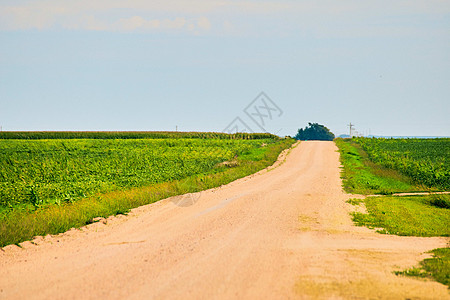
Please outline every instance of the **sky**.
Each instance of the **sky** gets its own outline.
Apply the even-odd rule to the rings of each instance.
[[[405,1],[397,0],[329,0],[293,1],[171,0],[159,1],[137,0],[124,1],[110,0],[37,0],[33,1],[1,0],[0,5],[0,125],[3,130],[112,130],[249,131],[257,132],[266,131],[280,135],[295,135],[296,131],[311,122],[322,123],[337,135],[347,133],[350,121],[361,134],[401,136],[450,136],[450,0]]]

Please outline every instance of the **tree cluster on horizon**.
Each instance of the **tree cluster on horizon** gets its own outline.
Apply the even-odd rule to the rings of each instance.
[[[302,128],[299,129],[298,132],[294,138],[298,140],[317,140],[332,141],[335,137],[335,136],[328,128],[323,125],[316,123],[308,123],[308,125],[304,129]]]

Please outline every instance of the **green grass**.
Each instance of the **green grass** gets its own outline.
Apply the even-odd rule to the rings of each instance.
[[[233,154],[231,158],[237,162],[231,165],[219,166],[215,163],[213,168],[197,174],[192,174],[183,178],[137,187],[130,187],[106,193],[97,193],[91,196],[80,198],[73,202],[67,201],[62,202],[58,205],[52,204],[39,206],[35,209],[13,209],[4,214],[0,221],[0,247],[11,244],[16,244],[31,239],[35,236],[49,234],[57,234],[68,230],[73,227],[77,228],[86,225],[95,217],[106,217],[117,214],[125,214],[132,208],[147,204],[172,196],[186,193],[195,192],[219,186],[256,172],[274,163],[280,152],[289,147],[295,142],[292,138],[270,142],[265,147],[247,147],[245,151],[240,152],[241,156]]]
[[[449,139],[424,140],[380,139],[369,139],[360,138],[351,140],[336,139],[336,143],[341,155],[343,185],[346,192],[364,194],[390,194],[398,192],[431,191],[444,190],[449,187]],[[393,196],[369,197],[363,200],[357,199],[351,199],[346,202],[355,205],[365,204],[368,214],[356,212],[352,213],[353,220],[358,225],[377,229],[378,233],[406,236],[450,236],[450,195],[441,195],[433,194],[426,196],[411,196],[403,197]],[[432,278],[450,287],[450,248],[441,248],[431,251],[435,257],[423,260],[419,266],[403,271],[394,272],[398,275]]]
[[[343,182],[343,187],[346,192],[357,194],[390,194],[400,192],[407,192],[428,190],[430,189],[420,185],[414,184],[412,180],[408,177],[399,173],[399,172],[374,163],[370,160],[368,156],[361,148],[358,144],[350,140],[336,139],[335,142],[339,149],[341,163],[343,167],[341,175]]]
[[[346,201],[346,202],[352,205],[356,205],[357,206],[363,203],[364,203],[364,199],[357,199],[353,198]]]
[[[437,248],[429,252],[433,254],[433,258],[428,258],[420,262],[420,266],[409,269],[404,271],[400,271],[394,272],[394,274],[414,277],[431,278],[443,284],[448,286],[450,289],[450,248]]]
[[[431,197],[430,204],[436,207],[450,209],[450,198],[445,195],[433,194]]]
[[[445,208],[436,207],[432,202],[435,196],[413,196],[409,197],[387,196],[382,197],[367,197],[364,201],[368,214],[358,213],[352,213],[353,219],[356,224],[360,226],[366,226],[370,228],[378,228],[379,233],[394,234],[404,236],[421,236],[425,237],[436,236],[450,236],[450,210]],[[441,195],[440,197],[449,201],[450,195]]]
[[[404,236],[421,236],[425,237],[438,236],[450,236],[450,209],[445,207],[450,201],[450,195],[431,195],[427,196],[400,197],[396,196],[369,197],[363,200],[369,214],[365,214],[356,212],[352,213],[353,221],[360,226],[366,226],[370,228],[376,228],[378,233],[389,234],[394,234]],[[395,274],[400,275],[431,278],[450,287],[450,248],[439,248],[432,251],[434,257],[426,259],[420,263],[419,267],[414,267],[408,270],[395,272]],[[358,199],[351,199],[348,202],[354,205],[359,205],[362,201]]]

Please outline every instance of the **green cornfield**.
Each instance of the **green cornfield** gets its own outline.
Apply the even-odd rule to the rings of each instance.
[[[277,139],[279,136],[267,133],[240,133],[230,134],[218,132],[178,132],[156,131],[118,131],[114,132],[96,131],[14,131],[0,131],[0,139],[28,139],[32,140],[39,139],[148,139],[177,138],[200,139],[271,139]]]
[[[397,170],[413,179],[416,183],[423,184],[430,187],[436,187],[445,190],[450,190],[450,138],[424,139],[396,139],[374,138],[354,138],[353,140],[359,144],[367,153],[372,161],[389,168]]]

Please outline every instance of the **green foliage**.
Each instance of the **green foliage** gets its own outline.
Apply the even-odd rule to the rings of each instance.
[[[364,200],[368,214],[358,213],[353,213],[353,219],[358,226],[367,226],[371,228],[380,228],[379,233],[393,234],[405,236],[450,236],[450,215],[447,209],[435,207],[431,203],[433,196],[423,196],[401,197],[396,196],[374,197],[370,197]],[[450,195],[442,195],[448,202]]]
[[[344,190],[350,193],[367,194],[391,194],[395,192],[405,192],[423,190],[423,188],[413,184],[409,178],[394,171],[373,163],[369,160],[366,153],[356,143],[341,139],[336,139],[335,142],[339,149],[340,155],[340,159],[343,167],[342,174]]]
[[[237,133],[233,134],[210,132],[168,132],[146,131],[128,131],[106,132],[84,131],[35,131],[31,132],[11,131],[0,131],[0,139],[171,139],[175,138],[196,139],[278,139],[279,137],[275,135],[267,133]]]
[[[197,174],[217,172],[222,169],[216,165],[222,162],[232,160],[237,156],[264,150],[260,145],[271,143],[275,140],[233,140],[211,139],[175,139],[101,140],[97,139],[65,140],[6,140],[0,143],[0,211],[10,207],[31,205],[34,209],[46,204],[72,202],[84,197],[100,193],[181,179]]]
[[[441,248],[431,251],[434,255],[434,257],[425,259],[421,264],[421,265],[426,272],[437,281],[442,283],[446,285],[450,288],[450,248]]]
[[[389,168],[394,169],[411,178],[417,183],[423,184],[429,187],[434,187],[446,190],[450,189],[450,138],[428,139],[394,139],[372,138],[355,138],[354,141],[358,143],[367,153],[371,161]]]
[[[433,205],[437,207],[442,208],[450,209],[450,200],[448,196],[448,195],[433,194],[430,201],[431,205]]]
[[[358,206],[359,205],[362,203],[364,203],[364,200],[362,199],[353,198],[346,201],[346,202],[352,205]]]
[[[428,275],[426,271],[422,269],[417,267],[414,267],[404,271],[394,271],[394,274],[399,275],[409,276],[414,277],[419,277],[423,278],[428,277]]]
[[[375,192],[387,194],[393,192],[421,189],[418,185],[412,186],[407,179],[418,184],[424,184],[433,189],[448,189],[449,185],[450,139],[423,140],[419,139],[377,139],[357,138],[352,141],[336,140],[341,154],[341,160],[343,167],[344,188],[351,192]],[[377,228],[380,233],[414,236],[450,236],[450,215],[448,211],[450,204],[450,195],[441,195],[433,194],[428,196],[398,197],[370,197],[364,200],[368,214],[352,213],[353,219],[357,225]],[[399,275],[422,277],[429,277],[450,287],[450,248],[433,249],[434,257],[422,261],[420,266],[404,271],[394,272]],[[399,176],[395,170],[399,171],[406,176]],[[349,202],[356,205],[356,201]]]
[[[115,140],[101,141],[96,140],[50,141],[10,141],[26,143],[20,148],[11,147],[10,152],[27,153],[26,159],[36,163],[22,165],[29,168],[21,177],[35,175],[34,180],[42,178],[41,169],[35,167],[48,161],[52,167],[52,160],[58,160],[53,170],[55,177],[63,181],[50,182],[50,188],[41,189],[47,182],[40,182],[33,187],[33,192],[37,195],[45,195],[46,191],[56,186],[64,191],[54,204],[47,197],[44,206],[36,201],[37,207],[30,204],[32,209],[26,210],[14,206],[0,215],[0,247],[29,240],[38,235],[55,234],[86,225],[94,218],[127,213],[129,209],[154,202],[172,196],[199,191],[219,186],[256,172],[272,164],[277,158],[280,152],[293,144],[293,139],[252,141],[236,140],[180,140]],[[111,184],[115,191],[101,194],[88,188],[102,186],[91,182],[98,179],[105,185]],[[47,148],[44,153],[27,150]],[[125,175],[115,177],[113,171],[117,169],[121,171],[118,175]],[[220,164],[225,160],[236,162],[232,164]],[[160,180],[159,183],[151,183],[148,178]],[[87,183],[87,189],[80,191],[76,187],[83,188]],[[66,151],[60,148],[63,141]],[[65,181],[67,179],[79,180],[75,182]],[[90,163],[80,164],[86,159]],[[18,162],[20,155],[13,160]],[[124,188],[118,185],[125,182]],[[83,178],[92,175],[89,180]],[[59,162],[64,164],[58,168]],[[31,201],[28,197],[23,201]],[[77,172],[83,173],[77,177]],[[45,199],[40,196],[35,199]],[[179,178],[172,177],[179,174]],[[26,191],[30,192],[30,185]],[[145,176],[141,181],[140,176]],[[85,191],[89,194],[83,195]]]
[[[393,272],[397,275],[401,275],[417,277],[428,278],[432,278],[441,283],[448,286],[450,289],[450,248],[438,248],[429,252],[433,253],[433,257],[425,259],[420,263],[420,267],[416,267],[403,271],[399,271]]]
[[[303,128],[299,129],[297,134],[294,139],[301,140],[319,140],[332,141],[335,137],[333,133],[326,127],[317,123],[308,123],[308,126],[303,129]]]

